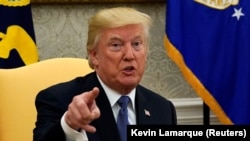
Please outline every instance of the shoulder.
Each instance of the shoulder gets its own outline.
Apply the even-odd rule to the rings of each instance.
[[[163,102],[172,102],[165,97],[160,94],[153,91],[141,85],[140,84],[137,88],[137,93],[142,94],[142,96],[146,98],[147,99],[152,100],[156,100],[160,102],[162,101]]]
[[[165,97],[145,87],[141,85],[140,84],[137,88],[137,96],[138,100],[142,100],[147,103],[150,104],[152,103],[154,106],[159,107],[157,106],[162,107],[167,107],[171,109],[175,109],[173,104],[172,101]]]
[[[89,82],[93,80],[95,80],[95,73],[92,72],[84,76],[80,76],[64,82],[60,82],[52,85],[38,92],[37,97],[38,98],[43,98],[41,99],[47,98],[52,99],[50,98],[61,99],[59,98],[65,99],[69,98],[70,99],[74,96],[88,90],[89,88],[88,88],[90,83]]]

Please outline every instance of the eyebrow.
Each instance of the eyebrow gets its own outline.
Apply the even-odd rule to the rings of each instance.
[[[108,36],[108,40],[121,40],[121,37],[115,34],[111,34],[113,35]]]
[[[120,36],[116,35],[110,35],[112,36],[108,37],[108,40],[122,40],[122,38]],[[142,38],[142,36],[140,35],[138,35],[134,37],[133,40]]]

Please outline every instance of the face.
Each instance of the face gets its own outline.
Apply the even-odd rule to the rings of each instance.
[[[144,72],[146,61],[147,55],[147,51],[146,38],[144,34],[142,26],[138,25],[129,25],[115,28],[110,28],[103,31],[95,49],[89,52],[89,54],[94,65],[96,71],[104,83],[121,94],[125,94],[129,93],[132,89],[136,87],[141,80]]]

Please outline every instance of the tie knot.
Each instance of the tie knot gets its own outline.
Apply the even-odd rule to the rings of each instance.
[[[118,105],[119,104],[121,108],[127,108],[127,106],[129,102],[129,97],[127,96],[121,96],[118,101]]]

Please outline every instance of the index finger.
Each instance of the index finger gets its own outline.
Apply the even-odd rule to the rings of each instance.
[[[84,95],[84,99],[86,103],[92,103],[98,95],[99,93],[99,88],[95,87],[93,89],[85,94]]]

